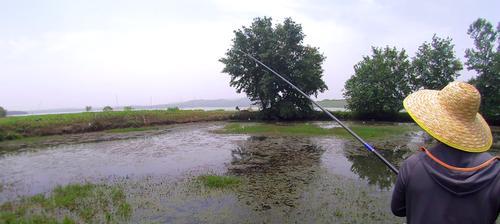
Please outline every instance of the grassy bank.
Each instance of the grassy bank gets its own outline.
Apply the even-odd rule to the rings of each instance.
[[[57,187],[48,195],[40,194],[33,196],[23,198],[17,201],[3,203],[0,207],[0,223],[62,223],[66,224],[75,223],[120,223],[128,219],[131,215],[132,210],[126,200],[126,196],[121,188],[100,185],[88,184],[72,184],[62,187]]]
[[[92,112],[69,114],[36,115],[0,118],[0,141],[5,140],[12,140],[27,137],[53,135],[88,132],[115,129],[119,132],[133,131],[133,128],[138,128],[158,125],[193,122],[206,121],[227,120],[236,117],[236,112],[220,111],[180,110],[173,111],[161,110],[153,110],[149,111],[126,111],[104,112]]]
[[[191,110],[146,110],[142,111],[122,111],[100,112],[91,112],[68,114],[37,115],[0,118],[0,141],[19,139],[29,137],[81,133],[99,131],[107,131],[113,133],[120,133],[145,130],[149,130],[156,125],[160,125],[206,121],[231,120],[259,120],[260,116],[258,112],[250,112],[244,111],[240,112],[219,110],[215,111]],[[316,135],[321,135],[330,134],[331,131],[318,129],[313,127],[289,127],[285,130],[281,129],[278,131],[283,132]],[[256,127],[249,127],[244,130],[233,129],[229,131],[236,132],[274,132],[272,127],[260,126]],[[333,114],[338,118],[342,120],[361,120],[356,115],[350,112],[340,111],[333,112]],[[331,120],[323,112],[314,112],[308,120]],[[393,121],[409,121],[411,120],[406,113],[402,113],[393,119]],[[255,128],[260,130],[249,130]]]
[[[232,123],[227,125],[222,129],[215,132],[226,134],[253,134],[276,135],[289,135],[310,136],[333,135],[345,138],[351,137],[349,133],[342,128],[338,127],[332,128],[323,128],[311,123]],[[364,138],[378,138],[401,134],[415,129],[415,127],[407,125],[402,125],[398,126],[392,125],[353,125],[349,127],[359,135]]]

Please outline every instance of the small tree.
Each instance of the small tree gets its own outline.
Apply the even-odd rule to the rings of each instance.
[[[175,106],[176,107],[169,107],[168,106],[167,111],[171,112],[175,112],[180,110],[179,107]]]
[[[109,106],[105,106],[103,109],[104,113],[105,112],[113,111],[113,108]]]
[[[86,106],[85,109],[86,112],[88,112],[92,111],[92,107],[90,106]]]
[[[2,117],[6,117],[7,113],[7,111],[2,107],[0,107],[0,119]]]
[[[454,46],[451,38],[442,39],[434,35],[431,43],[424,42],[419,48],[412,62],[412,69],[415,77],[414,84],[416,88],[422,87],[426,89],[441,89],[451,82],[459,76],[459,71],[463,68],[462,64],[458,58],[456,58],[454,50],[453,51]]]
[[[236,88],[237,93],[244,92],[254,102],[259,105],[265,118],[278,119],[289,119],[305,117],[313,111],[312,103],[288,85],[263,67],[243,54],[239,50],[249,53],[284,76],[307,94],[316,96],[320,92],[326,91],[327,87],[321,78],[323,70],[321,66],[325,58],[316,47],[304,45],[303,40],[305,36],[300,25],[288,18],[281,24],[273,26],[271,18],[255,18],[250,27],[243,27],[233,32],[235,36],[232,42],[232,46],[226,53],[226,57],[219,59],[225,66],[223,71],[231,76],[230,85]]]
[[[124,111],[132,111],[133,109],[133,107],[131,106],[125,106],[124,109]]]
[[[395,48],[384,47],[384,49],[372,47],[373,55],[363,57],[363,60],[358,63],[354,66],[355,74],[345,82],[344,93],[347,103],[347,108],[363,116],[370,117],[390,117],[394,115],[402,109],[402,100],[414,89],[410,81],[414,79],[409,71],[410,65],[407,54],[404,49],[399,51]]]
[[[474,41],[474,48],[466,49],[465,53],[467,69],[476,71],[478,75],[477,77],[469,81],[471,84],[475,85],[482,95],[480,111],[487,119],[495,123],[500,123],[500,22],[495,30],[493,26],[489,21],[480,18],[473,22],[470,26],[467,32]],[[498,44],[495,49],[495,42],[499,43]]]

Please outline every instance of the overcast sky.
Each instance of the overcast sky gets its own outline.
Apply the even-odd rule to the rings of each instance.
[[[371,46],[393,46],[406,49],[411,57],[423,41],[429,41],[434,33],[441,37],[452,37],[457,55],[463,60],[464,50],[473,45],[466,33],[468,26],[480,16],[495,24],[500,21],[500,0],[484,1],[378,1],[374,0],[344,1],[316,0],[284,0],[280,1],[264,0],[240,1],[230,0],[184,1],[117,1],[106,0],[84,1],[0,0],[0,105],[9,110],[30,110],[54,108],[82,108],[87,105],[97,107],[107,105],[144,105],[166,103],[195,99],[237,98],[244,96],[236,94],[234,88],[229,87],[229,76],[221,72],[223,65],[218,61],[230,46],[234,30],[244,25],[250,25],[254,17],[268,16],[279,22],[288,17],[301,24],[306,35],[305,43],[319,48],[327,58],[324,64],[324,80],[330,89],[318,98],[342,98],[343,83],[353,74],[353,65],[370,53]],[[459,80],[466,80],[476,74],[464,70]]]

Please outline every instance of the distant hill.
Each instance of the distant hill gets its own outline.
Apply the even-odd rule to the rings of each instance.
[[[17,115],[24,115],[29,113],[25,111],[7,111],[6,115],[8,116]]]
[[[192,100],[181,102],[165,104],[161,104],[149,106],[139,105],[130,105],[133,109],[137,110],[146,109],[144,110],[157,109],[165,109],[170,107],[187,108],[215,108],[213,109],[222,108],[220,109],[229,108],[234,108],[237,106],[241,108],[244,108],[252,106],[252,102],[247,98],[240,98],[236,99],[218,99],[208,100],[204,99],[196,100]],[[47,114],[70,113],[75,113],[84,112],[84,107],[80,108],[68,108],[52,109],[44,110],[26,111],[28,112],[20,111],[8,111],[8,115],[13,115],[30,114]],[[324,107],[329,108],[345,108],[346,104],[346,101],[342,99],[325,99],[317,102]],[[114,110],[123,110],[124,106],[112,106]],[[102,111],[102,107],[93,107],[92,111]]]

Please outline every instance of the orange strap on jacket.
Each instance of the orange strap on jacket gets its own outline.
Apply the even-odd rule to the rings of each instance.
[[[446,168],[452,170],[464,172],[471,172],[479,170],[484,168],[488,166],[496,160],[500,160],[500,157],[498,156],[492,157],[492,158],[477,166],[473,167],[464,168],[460,167],[456,167],[448,164],[435,157],[435,156],[431,154],[431,152],[424,147],[421,147],[420,149],[425,152],[427,156],[428,156],[437,163]]]

